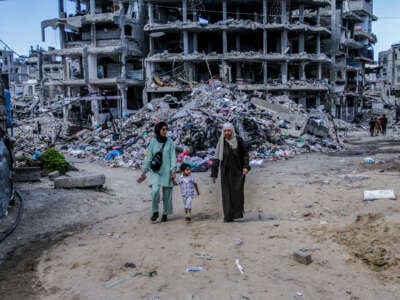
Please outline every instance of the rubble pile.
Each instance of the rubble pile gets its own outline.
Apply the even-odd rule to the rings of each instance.
[[[153,134],[154,125],[161,120],[166,120],[170,127],[169,136],[176,142],[178,153],[185,151],[187,162],[192,162],[194,166],[200,166],[208,161],[213,155],[213,150],[217,143],[223,123],[228,121],[233,123],[237,132],[251,147],[252,160],[254,164],[260,163],[260,160],[286,158],[298,153],[313,151],[327,151],[340,147],[340,142],[335,132],[335,126],[332,119],[318,110],[309,115],[303,108],[292,101],[286,96],[274,97],[260,93],[255,93],[251,95],[239,92],[235,86],[228,86],[216,81],[212,86],[205,84],[198,85],[189,96],[181,100],[171,96],[155,99],[140,110],[116,126],[118,129],[113,128],[103,129],[99,128],[93,131],[85,130],[77,134],[78,140],[67,149],[72,155],[81,156],[87,155],[108,161],[112,165],[122,165],[139,168],[143,161],[146,153],[145,148]]]
[[[14,133],[13,137],[15,140],[14,147],[17,166],[31,166],[31,161],[36,159],[39,155],[56,143],[59,138],[66,136],[66,129],[65,125],[61,119],[54,117],[52,114],[46,113],[39,117],[22,119],[22,118],[16,120],[14,126]],[[37,123],[40,122],[40,129],[38,132]]]
[[[76,157],[90,157],[94,160],[101,160],[112,166],[124,166],[140,168],[146,155],[146,145],[154,134],[153,129],[155,124],[163,119],[169,126],[169,136],[176,142],[178,155],[183,153],[182,160],[201,170],[205,171],[218,141],[223,123],[230,122],[234,124],[237,133],[247,142],[251,149],[252,165],[260,165],[266,159],[274,159],[287,158],[298,153],[313,151],[330,151],[341,146],[340,141],[336,134],[336,127],[332,119],[326,114],[317,110],[307,113],[302,106],[295,103],[286,96],[273,96],[259,92],[248,94],[238,91],[236,85],[225,85],[216,80],[212,85],[200,84],[193,89],[192,93],[185,98],[179,100],[172,96],[154,99],[140,110],[126,119],[122,120],[115,120],[107,126],[94,129],[84,129],[69,137],[66,136],[66,129],[60,130],[55,121],[53,130],[46,130],[46,134],[52,132],[52,137],[59,137],[59,141],[64,141],[57,147]],[[41,150],[41,145],[35,145],[33,140],[27,140],[29,150],[34,151]]]

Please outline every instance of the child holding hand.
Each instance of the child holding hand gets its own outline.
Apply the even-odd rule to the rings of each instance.
[[[196,183],[194,178],[191,174],[191,167],[185,163],[181,163],[180,169],[182,173],[179,177],[177,183],[180,187],[183,202],[185,211],[185,220],[189,222],[191,219],[192,203],[195,193],[194,195],[195,189],[198,196],[200,195],[197,183]]]

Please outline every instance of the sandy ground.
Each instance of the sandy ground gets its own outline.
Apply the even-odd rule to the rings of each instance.
[[[79,169],[94,172],[103,172],[107,178],[107,192],[87,190],[53,190],[51,182],[44,179],[39,183],[20,185],[20,189],[26,200],[25,215],[16,232],[0,245],[0,299],[353,299],[399,299],[400,290],[399,259],[400,234],[399,202],[395,200],[362,201],[363,190],[394,189],[397,194],[400,165],[400,142],[392,137],[368,138],[364,133],[348,137],[348,151],[332,154],[309,154],[278,162],[268,162],[262,167],[254,168],[248,176],[245,189],[245,218],[237,223],[222,223],[219,187],[211,183],[208,173],[195,173],[202,194],[194,200],[193,221],[186,224],[178,188],[174,192],[174,214],[167,223],[150,224],[150,189],[145,185],[136,183],[139,172],[123,168],[115,169],[82,161],[74,162]],[[307,266],[294,261],[292,255],[297,249],[308,249],[312,255],[313,262]],[[372,156],[377,163],[371,165],[362,163],[366,156]],[[202,271],[186,272],[185,267],[203,267]],[[244,274],[240,273],[235,263],[237,258],[244,269]]]

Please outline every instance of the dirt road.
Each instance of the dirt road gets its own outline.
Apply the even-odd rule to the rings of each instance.
[[[150,224],[150,189],[144,184],[140,185],[135,182],[139,172],[127,169],[114,169],[82,161],[76,162],[76,166],[83,170],[105,173],[107,180],[107,193],[85,190],[53,190],[49,181],[19,186],[26,200],[25,214],[20,227],[0,247],[3,262],[0,266],[0,299],[268,299],[398,299],[400,278],[399,267],[400,225],[398,200],[362,201],[362,191],[376,189],[394,189],[397,194],[400,165],[398,142],[392,138],[374,139],[349,137],[348,151],[338,154],[306,154],[284,161],[268,162],[262,167],[253,169],[246,181],[245,219],[231,224],[222,222],[218,184],[213,186],[207,173],[196,173],[202,195],[194,201],[193,222],[185,223],[178,189],[174,193],[175,213],[168,223]],[[309,249],[314,262],[307,266],[294,261],[291,254],[298,249]],[[363,164],[363,158],[372,155],[376,164]],[[203,267],[202,271],[186,272],[185,267]],[[240,273],[235,263],[237,258],[244,269],[244,274]]]

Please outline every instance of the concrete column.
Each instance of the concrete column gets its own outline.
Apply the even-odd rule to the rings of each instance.
[[[120,116],[122,117],[126,116],[128,112],[127,111],[127,92],[128,88],[126,84],[118,84],[118,88],[120,92],[121,96],[121,107]]]
[[[63,114],[63,118],[64,122],[67,122],[68,120],[68,113],[70,108],[70,104],[66,105],[66,101],[64,99]],[[71,88],[69,85],[67,88],[63,87],[62,86],[63,92],[64,97],[68,97],[71,98],[72,96]]]
[[[287,17],[287,11],[286,0],[281,0],[281,23],[285,24],[286,23],[288,22]]]
[[[318,80],[322,80],[322,64],[320,63],[318,63]]]
[[[70,64],[67,64],[66,59],[66,57],[64,56],[62,56],[62,60],[63,70],[64,68],[63,73],[63,80],[69,80],[71,79],[70,68]]]
[[[227,39],[227,34],[226,30],[223,30],[222,34],[223,44],[223,53],[227,53],[228,52]],[[222,7],[223,16],[223,20],[226,20],[227,18],[227,0],[223,0]]]
[[[303,61],[300,65],[300,70],[299,68],[300,73],[299,76],[300,80],[301,80],[305,81],[306,80],[305,69],[305,64]]]
[[[89,47],[85,46],[82,51],[82,60],[83,74],[85,83],[89,83],[89,70],[88,53],[88,48]]]
[[[189,52],[189,39],[188,32],[186,31],[183,32],[184,51],[184,55],[187,55]],[[187,0],[182,0],[182,6],[183,22],[187,22]]]
[[[227,20],[227,0],[223,0],[222,6],[223,20]]]
[[[266,29],[264,27],[263,33],[263,54],[266,55],[267,55],[268,51],[268,34]],[[263,61],[263,81],[264,85],[267,85],[268,81],[268,65],[266,61]],[[263,22],[264,26],[267,24],[267,12],[268,4],[267,0],[263,0]]]
[[[238,53],[241,49],[241,42],[240,33],[238,32],[235,37],[235,48]],[[241,78],[242,76],[241,67],[241,63],[239,62],[240,63],[236,63],[236,79]],[[236,19],[239,20],[240,18],[240,10],[238,6],[236,9]]]
[[[145,105],[152,99],[148,99],[148,93],[145,91],[149,88],[151,88],[151,84],[153,83],[153,77],[154,67],[153,63],[145,61],[145,81],[146,81],[144,90],[143,91],[143,105]]]
[[[91,108],[94,118],[95,121],[98,125],[99,121],[99,105],[98,100],[91,100]],[[98,96],[97,95],[97,91],[95,86],[90,84],[88,86],[89,94],[94,97]]]
[[[149,55],[153,55],[154,53],[154,38],[150,37],[149,38]]]
[[[64,6],[64,0],[58,0],[59,15],[61,18],[61,13],[63,13],[65,9]]]
[[[195,31],[195,33],[193,33],[193,51],[196,52],[198,51],[198,35]],[[197,22],[197,11],[194,10],[193,13],[193,22]]]
[[[225,30],[222,32],[223,44],[223,52],[224,54],[228,52],[227,43],[227,32]]]
[[[299,36],[299,50],[298,48],[299,53],[301,53],[305,51],[305,38],[304,33],[301,33]]]
[[[189,36],[188,31],[183,31],[183,41],[184,51],[184,55],[188,55],[189,53]],[[182,8],[183,22],[187,22],[187,0],[182,0]],[[191,77],[190,73],[191,69],[188,62],[184,62],[184,71],[186,79],[188,79]]]
[[[149,25],[153,25],[154,21],[153,11],[153,7],[151,1],[149,1],[148,4],[148,21]]]
[[[90,14],[93,15],[95,14],[95,0],[90,0]]]
[[[316,53],[319,54],[321,53],[321,37],[320,33],[317,33],[316,40]]]
[[[122,83],[117,85],[121,95],[120,107],[119,114],[120,112],[120,117],[127,115],[127,92],[128,88],[126,84],[127,77],[126,64],[126,58],[128,54],[127,42],[126,39],[124,27],[125,27],[125,18],[121,17],[120,16],[119,22],[120,32],[121,32],[120,36],[122,48],[121,57],[121,75],[120,75]],[[122,4],[120,1],[119,5],[121,6],[121,14],[122,12],[125,16],[125,12]]]
[[[321,19],[320,8],[318,8],[317,11],[317,24],[315,25],[320,26],[321,22],[320,23]]]
[[[241,63],[239,62],[240,63],[236,63],[236,79],[242,77],[241,70]],[[240,37],[239,32],[236,36],[236,51],[238,51],[239,53],[241,44],[240,41]]]
[[[91,25],[91,46],[96,47],[97,43],[96,30],[96,23],[93,22]]]
[[[190,54],[189,53],[189,36],[187,31],[184,31],[183,33],[183,37],[184,51],[184,55]]]
[[[65,48],[65,25],[60,25],[59,31],[60,47],[61,49]],[[58,6],[59,10],[59,17],[62,17],[63,14],[65,9],[64,8],[64,0],[59,0]],[[44,43],[45,39],[45,33],[43,28],[42,30],[42,40]]]
[[[181,21],[186,22],[187,22],[187,0],[182,0],[182,12],[183,20]]]
[[[306,107],[307,109],[307,105],[306,96],[303,94],[301,94],[299,98],[299,104],[303,105],[305,109]]]
[[[287,83],[288,75],[288,64],[289,63],[285,62],[283,64],[282,62],[281,69],[281,80],[283,84]]]
[[[321,105],[321,99],[320,95],[317,95],[316,100],[316,105],[317,107]]]
[[[305,44],[305,37],[303,31],[299,36],[299,47],[298,52],[300,53],[304,52]],[[304,4],[301,4],[299,8],[299,17],[300,23],[304,24]]]
[[[286,49],[288,46],[288,33],[286,29],[284,29],[281,34],[281,53],[283,53]]]
[[[194,65],[192,64],[188,64],[188,76],[187,74],[188,78],[186,78],[190,81],[195,81],[195,76]]]
[[[339,39],[340,37],[336,29],[337,22],[336,13],[336,1],[331,1],[331,33],[332,49],[330,74],[331,88],[332,94],[334,94],[334,83],[336,80],[336,73],[335,69],[336,59],[336,55],[338,44]],[[331,105],[333,104],[332,102]]]
[[[301,4],[299,7],[299,21],[302,23],[304,23],[304,4]]]

